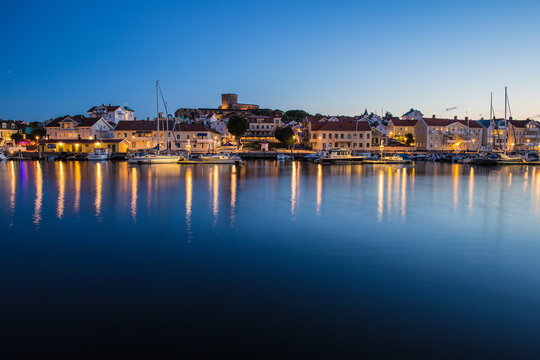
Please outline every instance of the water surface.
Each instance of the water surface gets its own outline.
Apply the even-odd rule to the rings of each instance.
[[[126,354],[176,355],[189,357],[244,355],[255,357],[357,357],[361,355],[435,357],[539,358],[540,350],[540,167],[485,168],[462,165],[423,163],[412,166],[343,165],[337,166],[259,161],[240,168],[232,166],[131,166],[125,163],[51,162],[6,162],[0,164],[0,315],[3,336],[0,351],[10,358],[44,354],[73,357],[114,357]]]

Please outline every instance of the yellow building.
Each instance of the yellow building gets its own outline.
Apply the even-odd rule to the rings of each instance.
[[[39,143],[40,150],[43,152],[72,152],[91,153],[97,148],[108,148],[111,153],[127,153],[130,147],[129,142],[123,139],[104,139],[100,140],[78,139],[58,139],[52,140],[41,140]]]
[[[349,149],[353,151],[370,151],[372,147],[372,129],[367,121],[319,121],[317,122],[310,122],[310,144],[312,149],[318,151],[333,148],[342,148]]]

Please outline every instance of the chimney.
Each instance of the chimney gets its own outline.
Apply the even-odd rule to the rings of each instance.
[[[457,120],[459,118],[456,116],[454,116],[454,120]]]
[[[112,104],[109,104],[109,108],[111,105]]]
[[[432,118],[435,119],[436,117],[436,115],[432,115]]]
[[[513,120],[513,117],[509,117],[509,120]]]
[[[465,117],[465,120],[468,121],[470,119],[467,117]]]

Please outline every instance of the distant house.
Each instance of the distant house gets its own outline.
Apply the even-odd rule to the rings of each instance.
[[[84,139],[88,140],[103,139],[108,139],[113,137],[113,130],[116,125],[112,122],[107,121],[102,117],[90,118],[72,117],[68,116],[63,118],[58,118],[51,121],[45,126],[46,132],[46,137],[49,139]]]
[[[318,151],[333,148],[343,148],[360,151],[367,151],[371,150],[372,144],[372,129],[367,121],[332,121],[311,121],[309,125],[310,129],[310,144],[312,149]]]
[[[2,146],[6,145],[6,143],[11,141],[11,136],[19,132],[19,129],[17,125],[14,121],[4,120],[0,120],[0,146]]]
[[[434,116],[430,118],[426,117],[419,121],[416,129],[415,136],[416,146],[418,149],[430,151],[451,151],[480,150],[483,144],[483,135],[484,127],[480,123],[467,118],[459,120],[456,116],[452,119],[441,119]]]
[[[102,105],[92,107],[87,112],[90,118],[94,118],[103,117],[105,120],[113,122],[116,124],[120,121],[130,121],[135,120],[134,114],[134,110],[126,106],[114,106],[110,104],[106,105],[102,104]]]
[[[423,114],[418,110],[413,109],[411,108],[410,110],[401,116],[401,119],[406,120],[410,120],[414,119],[415,120],[419,120],[423,118]]]
[[[272,116],[264,116],[260,115],[256,116],[247,116],[249,123],[249,128],[245,136],[246,139],[269,139],[274,138],[275,130],[283,125],[281,118],[277,113]]]
[[[416,126],[419,120],[417,119],[401,119],[396,117],[392,117],[388,122],[387,128],[388,130],[388,135],[391,137],[398,137],[405,136],[408,134],[412,134],[416,139],[415,132]]]

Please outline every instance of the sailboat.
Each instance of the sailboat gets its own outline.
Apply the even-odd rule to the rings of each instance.
[[[504,146],[502,154],[497,154],[497,158],[495,161],[497,165],[516,165],[523,164],[524,160],[519,156],[511,156],[507,154],[508,130],[508,122],[507,113],[509,109],[509,102],[508,98],[507,87],[505,87],[505,106],[504,129]],[[511,116],[511,109],[510,114]]]
[[[160,118],[159,107],[159,93],[160,95],[159,81],[156,81],[157,117],[157,154],[143,154],[137,155],[128,159],[128,163],[135,164],[176,164],[180,160],[181,156],[171,154],[171,150],[169,146],[169,118],[165,119],[166,131],[166,153],[162,154],[160,150],[160,122],[162,122]],[[164,102],[167,114],[168,114],[167,104]]]

